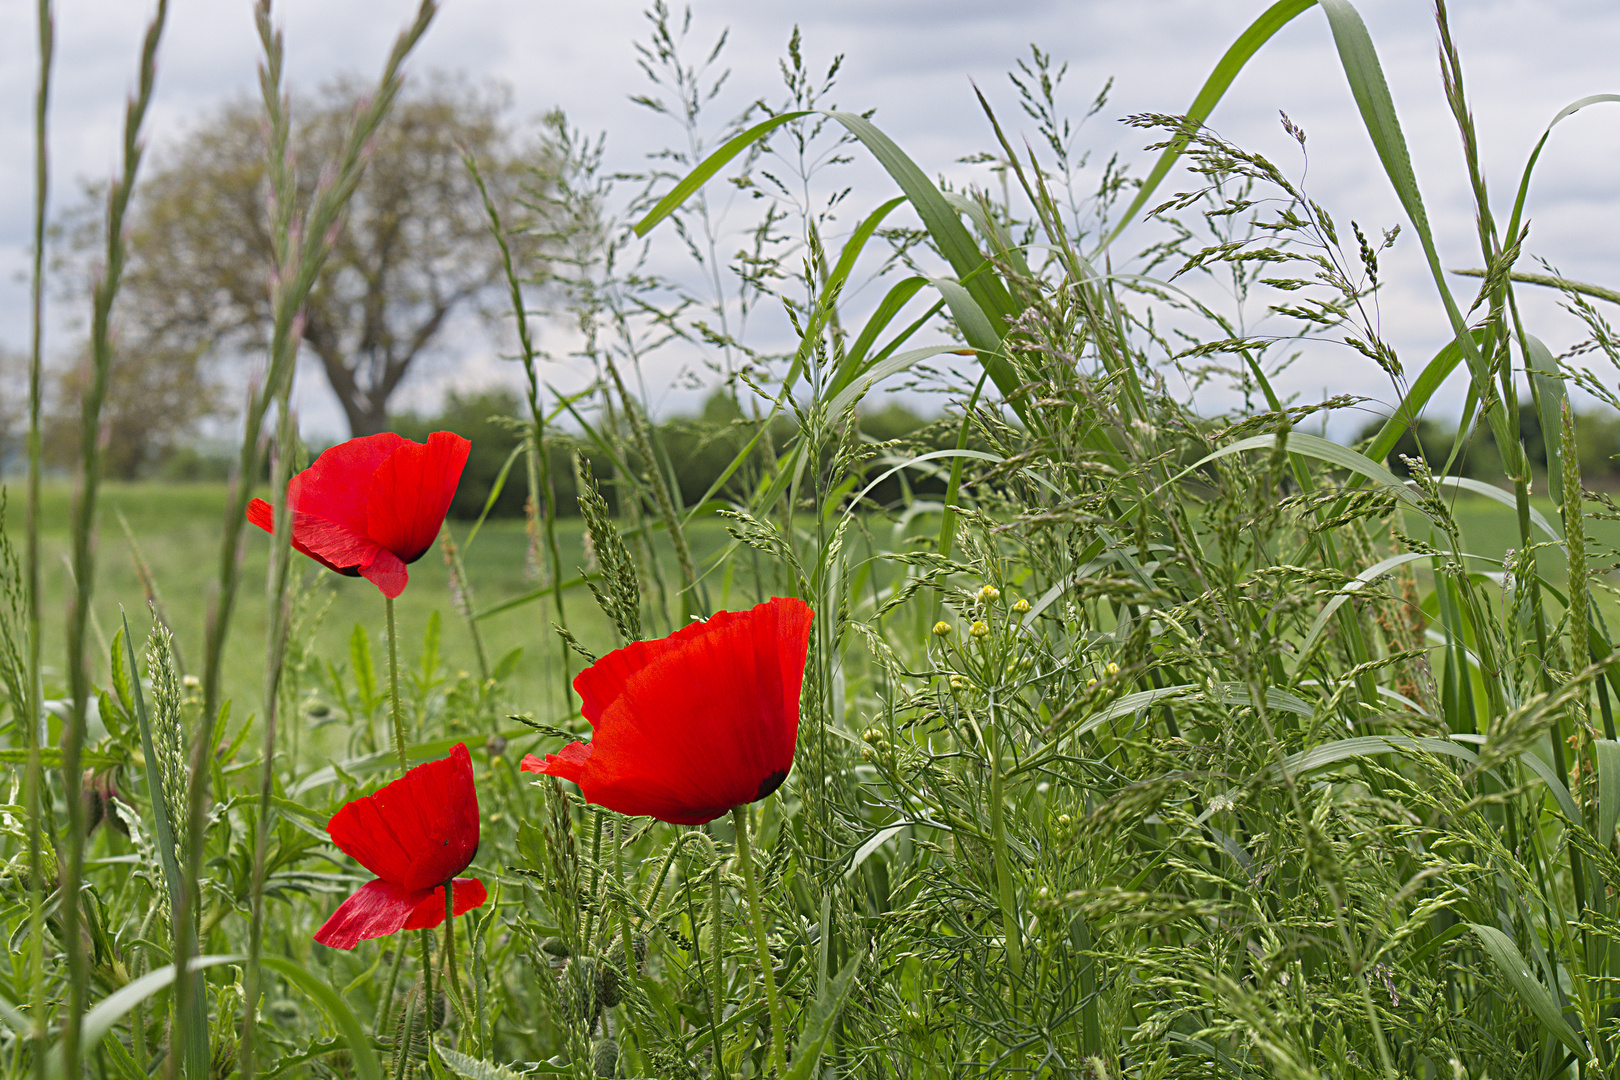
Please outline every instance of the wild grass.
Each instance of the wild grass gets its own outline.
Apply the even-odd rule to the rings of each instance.
[[[271,493],[282,490],[299,451],[287,407],[299,303],[402,61],[433,15],[430,3],[402,37],[311,222],[283,216],[278,321],[230,490],[127,491],[99,483],[91,451],[70,527],[46,524],[0,554],[7,760],[28,766],[4,809],[6,956],[0,958],[0,1053],[6,1076],[251,1076],[1068,1077],[1598,1077],[1618,1072],[1620,664],[1607,627],[1612,504],[1583,492],[1563,369],[1518,317],[1515,274],[1533,153],[1511,209],[1489,203],[1445,7],[1437,9],[1442,66],[1477,204],[1484,288],[1472,309],[1450,295],[1372,42],[1346,0],[1318,0],[1362,117],[1446,307],[1452,343],[1420,368],[1377,333],[1378,257],[1392,239],[1335,219],[1277,166],[1200,128],[1228,84],[1308,2],[1280,0],[1234,43],[1184,117],[1135,117],[1162,142],[1143,180],[1075,159],[1045,55],[1018,74],[1037,154],[987,115],[1005,187],[944,192],[865,116],[823,108],[837,69],[813,78],[795,37],[781,101],[710,132],[700,105],[717,72],[686,61],[682,28],[658,5],[644,59],[683,148],[634,195],[602,172],[598,144],[551,123],[564,180],[536,198],[567,244],[553,288],[580,329],[591,389],[557,400],[525,338],[531,516],[521,530],[490,523],[419,564],[399,608],[404,755],[421,762],[464,740],[475,750],[486,905],[458,921],[453,968],[399,936],[328,950],[310,935],[363,876],[327,842],[330,814],[393,776],[380,602],[367,583],[308,574],[287,545],[288,522],[237,551],[243,506],[273,444]],[[774,796],[699,828],[624,818],[516,770],[518,755],[584,732],[565,680],[592,654],[772,595],[800,596],[816,610],[793,774]],[[640,391],[642,362],[670,343],[706,349],[739,405],[741,495],[684,500]],[[1269,380],[1291,337],[1238,334],[1250,322],[1201,299],[1214,276],[1238,302],[1264,306],[1384,369],[1401,406],[1367,446],[1345,448],[1303,430],[1346,401],[1282,401]],[[1505,489],[1412,466],[1404,482],[1382,463],[1452,369],[1471,378],[1465,422],[1490,427],[1511,478]],[[855,416],[879,379],[907,374],[948,388],[954,450],[861,440]],[[621,515],[610,521],[580,470],[589,541],[558,516],[536,466],[564,420],[607,460]],[[880,162],[922,228],[885,226],[900,198],[841,222],[837,163],[855,153]],[[702,187],[728,170],[767,195],[751,249],[725,263],[723,226]],[[1174,367],[1232,381],[1258,405],[1246,414],[1204,417],[1166,390]],[[1532,497],[1519,400],[1559,434],[1552,502]],[[675,233],[705,272],[692,289],[649,276],[637,238]],[[797,330],[794,351],[775,357],[750,342],[744,315],[773,292]],[[156,627],[113,551],[120,508],[164,601]],[[262,5],[268,145],[277,169],[282,54]],[[873,504],[872,468],[942,481],[945,494]],[[62,668],[45,659],[54,589],[79,597]],[[1169,235],[1125,273],[1121,237],[1154,206]],[[885,299],[870,313],[845,306],[855,268],[876,263]],[[1618,361],[1605,322],[1571,292],[1594,351]],[[28,520],[56,523],[61,496],[31,484]],[[1192,191],[1158,191],[1178,159],[1193,167]],[[72,583],[45,574],[57,544],[74,553]],[[213,585],[199,582],[198,543],[222,552]],[[511,297],[524,323],[524,267],[511,266]],[[242,590],[265,574],[262,608]]]

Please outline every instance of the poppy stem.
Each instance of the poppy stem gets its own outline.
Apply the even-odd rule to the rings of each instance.
[[[784,1031],[771,957],[768,944],[763,909],[752,860],[746,806],[732,808],[731,814],[735,827],[738,862],[745,883],[758,956],[766,991],[767,1003],[771,1026],[770,1059],[772,1068],[778,1076],[785,1075]]]
[[[393,597],[385,597],[386,622],[389,654],[389,667],[391,712],[395,743],[399,755],[402,771],[402,775],[409,770],[404,729],[399,695],[396,624]]]
[[[396,945],[394,952],[394,958],[374,1030],[377,1035],[387,1038],[393,1035],[391,1022],[394,1017],[394,997],[400,972],[407,949]]]
[[[445,884],[445,964],[448,982],[448,993],[456,1008],[457,1012],[464,1022],[470,1020],[457,969],[455,957],[454,914],[454,880]]]
[[[433,985],[433,935],[431,929],[423,929],[418,932],[422,961],[423,998],[426,1020],[426,1027],[430,1034],[434,1027],[433,1019],[435,1003]],[[408,1034],[408,1027],[404,1034]]]

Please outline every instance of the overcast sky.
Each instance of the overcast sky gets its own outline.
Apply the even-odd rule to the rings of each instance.
[[[757,0],[704,0],[693,5],[693,57],[730,27],[723,63],[734,70],[715,119],[755,97],[780,98],[777,62],[796,23],[812,68],[822,69],[835,53],[846,57],[832,101],[844,109],[876,109],[875,119],[928,173],[966,182],[981,176],[956,160],[992,143],[971,85],[985,89],[1004,122],[1020,120],[1006,72],[1036,44],[1072,66],[1064,88],[1077,117],[1107,77],[1116,79],[1110,103],[1081,137],[1101,158],[1117,150],[1145,172],[1144,133],[1117,122],[1129,112],[1183,112],[1216,59],[1265,5],[1247,0],[1052,0],[826,0],[798,5]],[[647,23],[639,0],[448,0],[412,63],[415,70],[448,69],[510,83],[522,123],[560,106],[578,128],[607,132],[610,162],[628,169],[678,133],[628,99],[646,88],[632,43],[645,38]],[[1620,91],[1620,6],[1609,0],[1454,0],[1452,16],[1481,133],[1482,154],[1499,216],[1505,218],[1525,156],[1558,108],[1587,94]],[[1266,45],[1210,119],[1220,134],[1270,156],[1297,179],[1304,165],[1276,120],[1284,110],[1310,133],[1309,191],[1338,218],[1380,229],[1403,221],[1358,119],[1321,12],[1307,11]],[[58,2],[57,74],[50,116],[54,207],[66,206],[83,178],[107,178],[115,167],[123,107],[150,4],[129,0]],[[1617,225],[1620,106],[1592,107],[1559,127],[1543,156],[1531,194],[1529,254],[1547,257],[1571,278],[1620,286],[1620,229]],[[1430,6],[1420,0],[1360,0],[1402,119],[1446,266],[1479,264],[1460,151],[1441,95]],[[149,141],[160,146],[224,98],[254,91],[258,53],[250,0],[172,0]],[[36,68],[33,0],[0,2],[0,292],[0,343],[17,349],[27,342],[26,250],[32,201],[31,114]],[[274,15],[286,32],[289,80],[296,89],[346,72],[374,73],[416,4],[408,0],[281,0]],[[1385,258],[1384,333],[1414,369],[1447,338],[1446,323],[1410,233]],[[1286,385],[1304,394],[1359,392],[1388,401],[1388,381],[1365,359],[1341,350],[1315,356],[1286,375]],[[422,404],[446,384],[473,385],[503,374],[490,342],[471,344],[463,361],[424,372],[411,393]],[[336,410],[310,371],[301,376],[306,427],[339,435]],[[894,189],[868,165],[857,169],[844,227]],[[1576,333],[1550,302],[1530,304],[1534,326],[1557,349]],[[649,375],[653,397],[667,409],[689,406],[690,397],[664,389],[682,361],[673,357]],[[51,346],[65,348],[68,331],[55,330]]]

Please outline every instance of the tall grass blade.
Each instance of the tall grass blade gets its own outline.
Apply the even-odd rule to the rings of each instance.
[[[1511,938],[1498,928],[1473,923],[1468,923],[1503,979],[1546,1030],[1582,1061],[1587,1059],[1589,1051],[1581,1037],[1564,1017],[1553,994],[1531,974],[1530,967]]]

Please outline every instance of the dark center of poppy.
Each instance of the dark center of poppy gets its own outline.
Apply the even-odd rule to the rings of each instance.
[[[788,776],[788,769],[782,769],[767,775],[761,782],[753,801],[762,800],[777,790]]]

